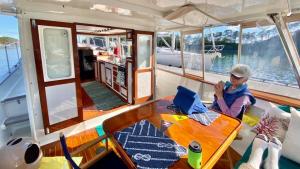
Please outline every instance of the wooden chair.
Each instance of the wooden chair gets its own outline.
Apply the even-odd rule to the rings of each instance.
[[[69,168],[72,169],[85,169],[89,168],[95,164],[97,162],[108,154],[112,152],[112,148],[111,150],[108,146],[108,139],[106,135],[99,137],[98,138],[86,143],[82,145],[77,149],[71,153],[68,150],[65,137],[63,133],[60,133],[60,141],[65,158],[68,160]],[[87,162],[79,165],[79,166],[73,161],[72,156],[77,155],[87,149],[97,144],[102,140],[106,140],[105,150],[97,155]]]

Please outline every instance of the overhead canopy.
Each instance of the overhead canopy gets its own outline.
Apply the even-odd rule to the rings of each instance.
[[[191,4],[190,4],[177,8],[176,10],[171,12],[164,17],[166,19],[182,25],[190,26],[201,27],[209,25],[215,25],[220,24],[223,22],[218,19],[212,16],[211,16],[207,13],[206,13],[199,9],[195,6]]]
[[[16,13],[17,9],[24,12],[35,12],[52,13],[63,15],[76,16],[99,19],[107,19],[107,21],[113,20],[122,21],[122,25],[126,24],[127,25],[132,24],[151,29],[156,28],[156,30],[169,30],[193,26],[200,27],[204,25],[213,25],[223,23],[229,23],[243,21],[252,21],[268,16],[266,14],[282,12],[287,14],[292,11],[292,15],[300,12],[300,0],[0,0],[0,12],[8,12]]]

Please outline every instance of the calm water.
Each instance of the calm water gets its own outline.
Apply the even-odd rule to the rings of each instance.
[[[8,66],[6,57],[6,53],[4,47],[0,47],[0,82],[4,76],[7,75],[8,71]],[[13,70],[13,69],[18,62],[18,54],[16,48],[16,46],[12,46],[7,48],[8,59],[11,70]],[[19,56],[20,54],[20,49],[19,51]]]
[[[252,78],[258,80],[263,81],[267,81],[287,85],[297,86],[297,82],[295,76],[287,59],[285,55],[276,55],[272,57],[265,55],[259,55],[258,53],[254,53],[250,55],[242,55],[240,62],[246,64],[250,66],[252,70]],[[222,74],[226,74],[230,71],[231,67],[237,63],[237,54],[229,51],[222,52],[222,58],[216,57],[211,67],[205,70],[208,71],[217,73]]]

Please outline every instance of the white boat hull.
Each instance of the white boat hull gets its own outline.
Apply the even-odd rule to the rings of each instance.
[[[181,53],[180,51],[176,51],[172,52],[170,49],[166,48],[157,48],[157,63],[160,64],[168,66],[177,67],[182,67],[181,58]],[[184,52],[184,62],[185,68],[193,69],[194,70],[198,70],[202,69],[202,59],[201,55],[203,54],[199,54],[188,52]],[[217,57],[221,57],[221,53],[220,52],[216,52],[214,53],[205,53],[205,67],[211,67],[215,58]]]

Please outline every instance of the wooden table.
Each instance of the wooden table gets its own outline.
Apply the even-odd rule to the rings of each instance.
[[[233,141],[241,127],[241,122],[238,120],[223,114],[209,126],[205,126],[191,119],[180,120],[178,121],[173,117],[174,113],[166,108],[166,106],[171,104],[172,96],[164,99],[153,102],[121,114],[106,120],[103,123],[104,130],[116,147],[117,151],[122,157],[128,168],[136,168],[130,157],[126,154],[125,150],[121,147],[113,136],[113,132],[119,131],[143,119],[148,120],[158,128],[160,128],[161,119],[175,123],[165,131],[165,134],[179,144],[187,148],[190,142],[194,140],[199,142],[201,144],[203,152],[202,169],[208,169],[212,168]],[[187,154],[169,168],[178,168],[182,169],[186,168],[190,168],[187,162]]]

